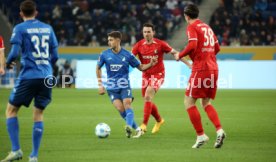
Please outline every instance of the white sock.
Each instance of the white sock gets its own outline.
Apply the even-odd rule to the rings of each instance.
[[[219,135],[224,133],[223,129],[222,128],[218,130],[217,131],[218,136]]]

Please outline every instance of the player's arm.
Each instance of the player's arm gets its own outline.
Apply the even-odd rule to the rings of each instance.
[[[50,54],[51,52],[51,61],[50,59],[52,66],[54,66],[58,59],[58,47],[54,47],[53,49],[52,47]]]
[[[12,45],[11,49],[8,55],[6,62],[6,67],[9,69],[13,68],[15,64],[15,60],[16,60],[18,56],[20,51],[21,51],[21,47],[23,39],[20,27],[16,26],[15,26],[13,30],[12,36],[11,37],[10,42]]]
[[[6,67],[9,69],[13,68],[15,64],[15,61],[18,56],[20,51],[21,51],[21,49],[20,45],[16,44],[12,44],[12,47],[10,53],[9,52],[8,57],[6,63]]]
[[[220,46],[218,41],[215,35],[215,54],[219,54],[218,53],[220,50]]]
[[[174,49],[171,49],[173,50],[169,53],[172,54],[177,61],[179,60],[183,62],[185,64],[191,69],[192,67],[192,65],[188,62],[186,58],[184,58],[184,57],[180,59],[178,58],[179,56],[179,52]]]
[[[58,42],[55,34],[53,29],[51,27],[51,36],[50,34],[51,40],[51,48],[50,52],[51,56],[50,60],[53,67],[59,58],[58,55]]]
[[[196,50],[197,46],[197,40],[192,40],[188,42],[188,44],[183,51],[182,50],[179,54],[178,60],[179,60],[184,57],[190,54],[191,53],[192,53]]]
[[[152,57],[150,63],[146,64],[140,64],[138,67],[137,65],[137,69],[141,70],[139,71],[144,71],[155,65],[157,62],[157,58]]]
[[[105,89],[102,83],[102,73],[101,68],[104,64],[104,62],[105,64],[103,55],[102,53],[99,57],[96,67],[96,73],[98,84],[98,91],[99,95],[104,95],[105,93]]]
[[[4,75],[5,73],[5,59],[4,52],[4,48],[0,48],[0,75]]]
[[[197,46],[198,38],[196,30],[191,26],[188,26],[187,31],[188,40],[188,44],[185,48],[185,49],[180,52],[179,55],[178,60],[179,60],[184,57],[190,54],[191,53],[193,53],[197,48]]]
[[[182,62],[191,69],[192,69],[192,64],[184,57],[179,60]]]
[[[102,75],[101,67],[98,65],[96,65],[96,72],[98,83],[98,92],[100,95],[104,95],[105,93],[105,89],[102,83],[102,77],[101,79]]]

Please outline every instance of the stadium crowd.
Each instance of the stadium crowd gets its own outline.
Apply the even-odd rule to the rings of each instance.
[[[124,1],[118,0],[49,0],[45,1],[39,1],[38,6],[39,16],[38,14],[38,19],[52,25],[57,35],[60,47],[69,45],[74,46],[93,46],[106,45],[107,41],[106,38],[106,34],[112,30],[119,30],[123,33],[123,37],[122,41],[123,45],[132,45],[142,37],[141,32],[141,27],[144,23],[149,21],[149,20],[157,26],[157,37],[161,39],[168,39],[173,31],[178,28],[179,24],[183,21],[183,9],[187,3],[200,3],[201,0],[192,0],[188,1],[176,0],[137,0],[133,1],[129,0]],[[5,14],[8,15],[10,21],[14,24],[20,23],[19,11],[18,6],[22,0],[2,0],[0,4]]]
[[[253,45],[276,45],[276,1],[274,0],[222,0],[219,7],[215,11],[212,16],[209,24],[212,28],[217,36],[219,41],[221,45],[228,46]]]

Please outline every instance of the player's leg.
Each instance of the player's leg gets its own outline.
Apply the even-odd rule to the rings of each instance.
[[[133,101],[132,91],[131,88],[125,88],[121,90],[121,97],[123,101],[124,108],[126,112],[126,120],[127,126],[132,126],[132,128],[136,130],[136,135],[132,137],[136,138],[140,138],[139,137],[144,134],[143,133],[140,127],[137,127],[136,123],[134,119],[134,113],[132,105],[131,105]],[[127,130],[126,130],[127,132],[132,133],[131,131]],[[130,138],[130,135],[129,136]]]
[[[17,114],[19,110],[19,108],[9,103],[8,103],[6,111],[6,123],[8,132],[12,146],[12,150],[5,159],[4,159],[0,162],[7,162],[15,160],[19,160],[22,159],[23,155],[23,153],[20,148],[19,139],[19,125],[17,117]]]
[[[210,98],[202,98],[201,100],[201,104],[207,114],[210,121],[212,122],[215,127],[217,131],[222,128],[217,112],[213,106],[210,101]]]
[[[187,110],[190,120],[193,126],[196,131],[197,135],[197,138],[195,144],[191,147],[194,148],[199,148],[203,145],[209,140],[208,136],[204,134],[204,131],[202,126],[201,117],[199,112],[195,104],[197,100],[197,99],[192,97],[186,96],[185,97],[185,101],[184,99],[185,106]]]
[[[6,123],[8,132],[12,146],[12,149],[8,156],[3,160],[0,162],[10,161],[18,159],[22,159],[23,153],[20,148],[19,139],[19,125],[17,116],[17,112],[18,112],[21,105],[28,107],[32,100],[34,95],[34,92],[32,88],[32,83],[27,80],[17,80],[15,86],[10,95],[9,100],[6,111]]]
[[[144,109],[144,119],[143,124],[147,123],[150,115],[153,115],[156,121],[156,122],[153,128],[152,129],[151,133],[157,133],[160,129],[161,125],[164,124],[165,120],[161,118],[160,114],[159,114],[157,106],[153,103],[153,99],[155,95],[156,91],[156,88],[152,87],[153,86],[148,86],[145,95],[145,101],[146,105],[150,106],[150,108],[148,107],[144,107],[147,109]]]
[[[226,135],[223,129],[222,128],[217,112],[213,106],[210,101],[210,98],[204,98],[201,100],[201,104],[207,114],[208,117],[211,122],[212,122],[216,129],[217,134],[217,138],[214,147],[216,148],[220,148],[223,144],[224,140],[226,136]]]
[[[33,124],[32,141],[32,151],[29,158],[29,161],[37,161],[38,153],[40,146],[40,145],[44,130],[43,113],[43,109],[35,107],[33,109],[33,118],[34,124]]]
[[[126,120],[126,112],[123,105],[121,94],[121,90],[107,90],[108,94],[113,105],[118,111],[123,119]],[[134,121],[132,127],[132,128],[136,129],[137,127],[137,125]]]
[[[202,126],[201,117],[199,112],[195,104],[197,100],[197,99],[192,97],[186,96],[185,95],[184,103],[189,116],[191,122],[193,126],[196,131],[197,135],[199,136],[204,134],[204,131]]]
[[[37,161],[38,154],[41,142],[41,141],[44,131],[43,113],[48,104],[51,102],[52,90],[51,88],[47,88],[44,84],[44,80],[42,79],[36,79],[38,80],[33,80],[34,84],[34,87],[32,87],[36,90],[36,94],[34,99],[33,118],[34,124],[33,122],[32,139],[32,151],[29,157],[29,160],[30,162]]]
[[[131,106],[132,98],[124,98],[123,101],[124,108],[126,112],[126,131],[128,135],[126,136],[129,138],[131,137],[132,131],[131,129],[130,129],[134,122],[134,114],[133,110]]]
[[[204,131],[202,125],[201,117],[196,105],[197,98],[201,98],[202,95],[205,95],[201,92],[203,91],[201,85],[203,81],[202,80],[202,73],[200,72],[192,72],[189,81],[186,91],[185,96],[184,103],[189,116],[191,122],[193,126],[196,131],[197,135],[196,143],[191,147],[194,148],[199,148],[206,143],[209,139],[204,133]]]
[[[153,81],[151,77],[150,85],[149,87],[154,89],[153,97],[151,99],[152,106],[151,115],[155,118],[156,122],[152,130],[152,133],[157,133],[160,129],[161,125],[163,125],[165,121],[160,115],[158,111],[158,109],[154,102],[153,103],[153,98],[164,82],[164,74],[160,73],[159,73],[155,75],[154,74],[154,79]]]
[[[154,88],[153,88],[149,86],[148,85],[145,89],[144,100],[144,112],[143,125],[146,127],[148,123],[151,113],[152,109],[152,100],[154,97],[155,92]]]

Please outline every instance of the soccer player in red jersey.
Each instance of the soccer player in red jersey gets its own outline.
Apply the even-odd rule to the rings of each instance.
[[[146,22],[143,26],[143,34],[144,38],[135,44],[132,50],[133,54],[138,56],[142,64],[148,64],[153,56],[158,60],[156,65],[143,72],[142,77],[143,77],[142,84],[142,95],[145,101],[144,106],[144,116],[142,125],[139,127],[145,132],[146,132],[148,121],[151,114],[155,119],[156,123],[152,130],[152,133],[155,133],[159,131],[160,127],[164,122],[164,120],[159,114],[157,106],[153,103],[153,99],[156,93],[163,83],[164,82],[165,72],[164,65],[163,61],[164,53],[170,53],[173,55],[177,55],[180,53],[175,50],[167,43],[161,40],[154,38],[155,30],[154,25]],[[191,65],[184,59],[181,60],[189,66]]]
[[[224,139],[226,135],[222,128],[218,115],[215,109],[211,104],[210,99],[214,99],[216,94],[217,87],[218,71],[218,66],[216,60],[216,55],[220,50],[219,44],[217,39],[212,29],[198,18],[199,11],[197,6],[193,4],[185,6],[184,13],[185,19],[188,23],[187,32],[188,40],[188,44],[184,50],[179,53],[179,56],[175,56],[177,60],[185,56],[189,55],[189,56],[193,62],[192,69],[192,73],[190,77],[185,96],[185,106],[187,109],[188,114],[197,134],[197,138],[196,142],[191,148],[199,148],[210,139],[208,137],[204,132],[201,121],[201,117],[199,111],[197,110],[196,103],[197,99],[201,99],[201,104],[208,116],[211,121],[214,125],[216,129],[217,133],[217,138],[214,147],[219,149],[223,144]]]
[[[2,36],[0,36],[0,75],[4,75],[5,73],[4,66],[5,68],[5,63],[4,48],[4,42]]]

